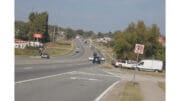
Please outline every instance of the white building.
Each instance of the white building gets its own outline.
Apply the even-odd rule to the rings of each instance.
[[[103,38],[97,38],[96,41],[97,42],[107,43],[111,41],[113,39],[109,37],[105,37]]]

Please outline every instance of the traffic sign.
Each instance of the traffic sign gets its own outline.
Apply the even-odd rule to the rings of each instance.
[[[134,52],[137,54],[143,54],[144,50],[144,45],[140,44],[136,44]]]

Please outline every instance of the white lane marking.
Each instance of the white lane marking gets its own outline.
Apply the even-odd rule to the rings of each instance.
[[[104,76],[115,77],[120,78],[120,76],[114,75],[110,75],[100,74],[96,74],[84,72],[75,71],[74,73],[81,74],[89,75],[100,76]]]
[[[26,67],[23,69],[33,69],[33,67]]]
[[[113,90],[111,89],[121,81],[117,81],[110,86],[103,92],[99,95],[101,96],[99,96],[93,101],[100,101],[101,100],[104,95],[105,97],[105,95],[108,91]]]
[[[87,78],[74,77],[70,77],[70,79],[75,80],[83,80],[96,81],[101,81],[99,79]]]
[[[55,77],[67,74],[82,74],[89,75],[100,76],[104,76],[115,77],[120,78],[120,76],[112,75],[96,74],[90,73],[75,71],[71,71],[73,72],[68,72],[54,75],[47,76],[36,78],[25,80],[15,82],[15,84],[19,84],[32,81],[38,80],[45,79],[53,77]]]
[[[121,77],[113,73],[105,71],[106,70],[101,70],[106,73],[107,73],[116,77]]]
[[[49,78],[53,77],[62,76],[60,75],[70,74],[76,71],[71,71],[73,72],[68,72],[54,75],[47,76],[36,78],[25,80],[15,82],[15,84],[19,84],[32,81],[40,80]]]

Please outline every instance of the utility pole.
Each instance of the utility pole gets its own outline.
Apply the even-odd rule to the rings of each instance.
[[[53,43],[55,43],[55,27],[54,25],[54,30],[52,36]]]

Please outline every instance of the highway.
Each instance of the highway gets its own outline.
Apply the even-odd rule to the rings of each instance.
[[[101,57],[102,55],[98,50],[93,47],[89,47],[89,45],[84,43],[85,42],[80,39],[75,39],[76,46],[80,49],[79,53],[73,52],[65,56],[57,57],[52,57],[51,59],[31,58],[23,58],[15,57],[15,101],[97,101],[98,97],[110,86],[117,81],[121,79],[120,78],[107,73],[98,68],[99,64],[92,64],[89,60],[88,62],[88,57],[92,56],[94,51],[95,52],[99,52],[98,53]]]

